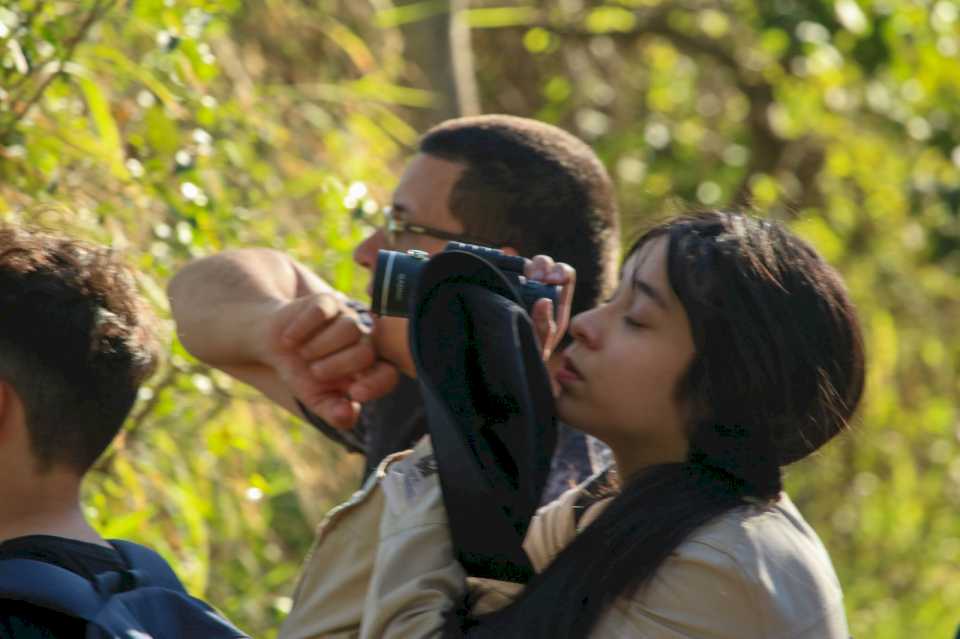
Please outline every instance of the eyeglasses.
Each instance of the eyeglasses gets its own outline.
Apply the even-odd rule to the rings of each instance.
[[[498,246],[498,243],[492,243],[488,240],[481,239],[428,226],[409,223],[394,216],[392,207],[386,206],[381,211],[383,222],[380,228],[388,245],[395,245],[398,236],[403,233],[427,236],[445,240],[489,246]]]

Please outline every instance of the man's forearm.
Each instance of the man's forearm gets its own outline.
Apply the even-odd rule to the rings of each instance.
[[[298,416],[305,416],[299,402],[326,424],[343,430],[354,426],[359,416],[360,403],[381,397],[396,384],[396,368],[378,357],[368,326],[343,294],[284,254],[263,248],[230,251],[192,262],[173,278],[168,290],[179,336],[186,349],[199,359],[258,389],[268,398]]]
[[[171,307],[181,341],[188,350],[199,359],[214,366],[230,366],[267,363],[265,353],[269,318],[282,306],[297,297],[311,293],[332,290],[321,279],[310,274],[293,260],[282,253],[268,249],[240,249],[226,252],[192,262],[175,275],[169,286]]]

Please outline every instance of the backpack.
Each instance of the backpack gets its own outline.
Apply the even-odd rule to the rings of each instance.
[[[22,601],[87,621],[87,639],[250,639],[217,613],[211,606],[189,595],[167,562],[156,552],[138,544],[112,539],[111,544],[119,553],[129,569],[99,573],[93,581],[56,565],[33,559],[0,559],[0,599]]]

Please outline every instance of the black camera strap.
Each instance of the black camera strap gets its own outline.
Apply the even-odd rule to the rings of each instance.
[[[545,486],[556,439],[556,422],[548,375],[541,359],[532,323],[520,304],[518,293],[496,268],[482,258],[469,253],[452,251],[435,255],[421,274],[410,324],[411,347],[422,392],[455,552],[469,575],[525,583],[534,573],[521,544]]]

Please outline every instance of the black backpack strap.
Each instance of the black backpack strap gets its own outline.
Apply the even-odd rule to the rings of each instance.
[[[139,544],[123,540],[112,539],[108,542],[116,549],[137,579],[137,585],[163,587],[177,592],[186,594],[186,590],[177,576],[166,560],[155,551]]]
[[[56,611],[90,622],[94,621],[105,604],[105,599],[89,580],[64,568],[42,561],[27,559],[0,559],[0,599],[22,601],[39,607]]]

